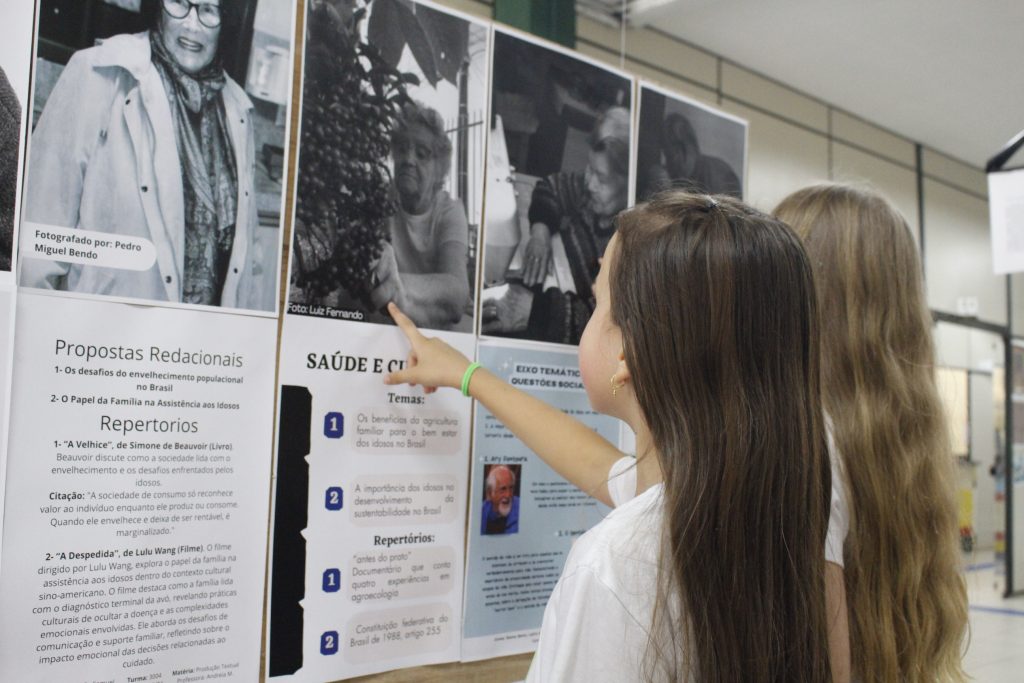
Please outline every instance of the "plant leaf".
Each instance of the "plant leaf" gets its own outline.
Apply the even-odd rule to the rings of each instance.
[[[435,58],[438,71],[442,78],[457,86],[458,74],[467,55],[469,38],[469,21],[423,6],[419,6],[416,15],[436,49]]]
[[[404,9],[397,0],[374,0],[367,30],[367,42],[378,51],[381,59],[392,68],[397,67],[406,43],[406,39],[399,18],[399,13]]]
[[[402,33],[424,76],[431,86],[435,86],[440,79],[438,72],[436,59],[437,49],[430,34],[425,30],[418,17],[411,8],[411,3],[401,2],[401,0],[390,0],[398,9],[398,18]]]

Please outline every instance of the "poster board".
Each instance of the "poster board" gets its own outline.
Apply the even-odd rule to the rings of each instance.
[[[615,229],[611,218],[627,206],[635,180],[635,83],[629,75],[535,37],[496,26],[492,70],[492,127],[490,133],[478,360],[498,376],[583,421],[613,443],[619,443],[622,430],[619,421],[592,412],[579,377],[576,345],[594,307],[592,288],[602,254]],[[470,500],[462,657],[466,661],[534,651],[544,610],[573,540],[603,518],[608,509],[566,482],[502,426],[482,405],[476,405]]]
[[[291,266],[281,346],[279,431],[273,511],[267,634],[267,674],[270,680],[323,681],[458,659],[461,633],[464,523],[471,422],[470,401],[452,391],[425,396],[420,388],[383,386],[383,375],[406,364],[407,344],[382,307],[393,299],[424,329],[473,356],[489,84],[490,25],[429,3],[376,0],[365,14],[344,15],[308,6]],[[360,136],[344,136],[355,120],[361,121]]]
[[[171,3],[39,0],[21,227],[16,358],[8,472],[19,485],[10,487],[4,531],[3,583],[0,587],[0,678],[14,680],[110,679],[112,672],[137,679],[195,676],[257,678],[267,497],[270,469],[276,341],[277,287],[285,195],[280,179],[287,165],[288,101],[275,102],[267,85],[272,76],[289,87],[294,0],[247,0],[222,8]],[[267,34],[267,12],[289,23]]]

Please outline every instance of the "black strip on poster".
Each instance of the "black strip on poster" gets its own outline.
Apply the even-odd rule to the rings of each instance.
[[[275,569],[271,586],[269,656],[268,673],[270,677],[293,674],[302,667],[303,610],[300,602],[303,598],[306,557],[306,542],[301,533],[307,525],[309,474],[306,458],[310,451],[312,396],[307,387],[283,386],[281,391],[273,547],[273,565]]]

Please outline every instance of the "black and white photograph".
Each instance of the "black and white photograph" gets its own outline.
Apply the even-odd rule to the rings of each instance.
[[[385,306],[393,300],[419,327],[446,331],[473,332],[478,242],[482,212],[490,31],[487,25],[429,4],[399,0],[322,0],[308,3],[294,231],[288,313],[391,325]]]
[[[19,282],[23,286],[153,303],[276,313],[277,305],[290,97],[295,0],[40,0],[27,170],[24,198]],[[153,262],[138,270],[116,261],[58,260],[60,255],[40,253],[36,240],[43,234],[68,235],[52,228],[81,230],[81,244],[152,244]]]
[[[600,65],[565,50],[518,34],[496,29],[494,40],[492,110],[488,165],[487,212],[484,236],[484,289],[481,295],[481,333],[488,335],[576,345],[595,305],[592,289],[602,255],[614,232],[614,217],[628,205],[631,170],[633,80],[625,74]]]
[[[643,82],[640,87],[637,141],[637,200],[643,201],[660,191],[673,188],[708,194],[723,194],[742,199],[746,156],[747,124],[744,120]]]
[[[26,104],[28,100],[32,30],[34,8],[32,2],[20,2],[4,8],[4,21],[0,28],[0,273],[12,272],[13,245],[16,225],[24,140]]]

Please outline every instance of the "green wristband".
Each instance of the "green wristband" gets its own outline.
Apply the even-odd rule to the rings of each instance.
[[[461,384],[461,391],[464,396],[469,397],[469,386],[472,376],[476,370],[480,368],[481,364],[478,362],[472,362],[467,368],[463,376]]]

